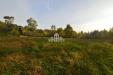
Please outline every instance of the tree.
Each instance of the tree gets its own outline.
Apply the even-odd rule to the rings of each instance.
[[[19,26],[18,30],[21,35],[23,35],[23,27],[21,26]]]
[[[52,31],[55,31],[56,30],[56,26],[54,25],[52,25],[51,28]]]
[[[109,31],[109,36],[112,40],[113,36],[113,26]]]
[[[7,33],[7,29],[6,31],[7,26],[4,22],[0,21],[0,35],[3,34],[1,35],[6,35]]]
[[[8,16],[4,16],[5,22],[7,24],[13,24],[14,20],[14,17],[10,16],[12,17]]]
[[[70,24],[67,24],[66,28],[64,30],[64,37],[71,38],[75,35],[72,33],[74,33],[73,29]]]
[[[48,37],[53,36],[51,34],[51,30],[47,29],[45,29],[44,32],[45,36]]]
[[[62,28],[58,28],[57,31],[57,33],[61,36],[63,36],[63,29]]]
[[[11,29],[10,32],[11,35],[20,35],[19,28],[19,26],[15,24],[13,24]]]
[[[94,30],[94,31],[90,33],[90,38],[95,39],[99,38],[100,34],[98,30]]]
[[[28,28],[30,31],[35,31],[36,30],[38,25],[37,26],[37,21],[32,18],[29,18],[28,20],[27,18]]]

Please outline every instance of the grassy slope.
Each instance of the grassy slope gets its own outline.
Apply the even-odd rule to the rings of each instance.
[[[47,38],[26,38],[10,37],[6,37],[4,38],[0,38],[0,75],[113,75],[113,45],[111,41],[105,40],[90,40],[66,39],[64,43],[49,43],[47,40]]]

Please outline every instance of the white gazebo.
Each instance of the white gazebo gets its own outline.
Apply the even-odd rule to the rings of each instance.
[[[55,33],[54,36],[49,38],[48,41],[51,42],[64,42],[64,39],[61,37],[60,37],[58,33]]]

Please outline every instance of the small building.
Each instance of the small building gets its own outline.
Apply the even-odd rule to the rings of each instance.
[[[64,42],[64,39],[61,37],[60,37],[58,33],[55,33],[54,36],[49,38],[48,41],[51,42]]]

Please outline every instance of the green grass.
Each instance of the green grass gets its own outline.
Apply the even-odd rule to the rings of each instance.
[[[113,75],[113,45],[112,40],[101,40],[95,39],[91,40],[85,39],[65,39],[65,42],[61,43],[49,43],[47,39],[48,38],[34,38],[26,37],[28,38],[10,37],[3,37],[5,38],[0,38],[0,75]]]

